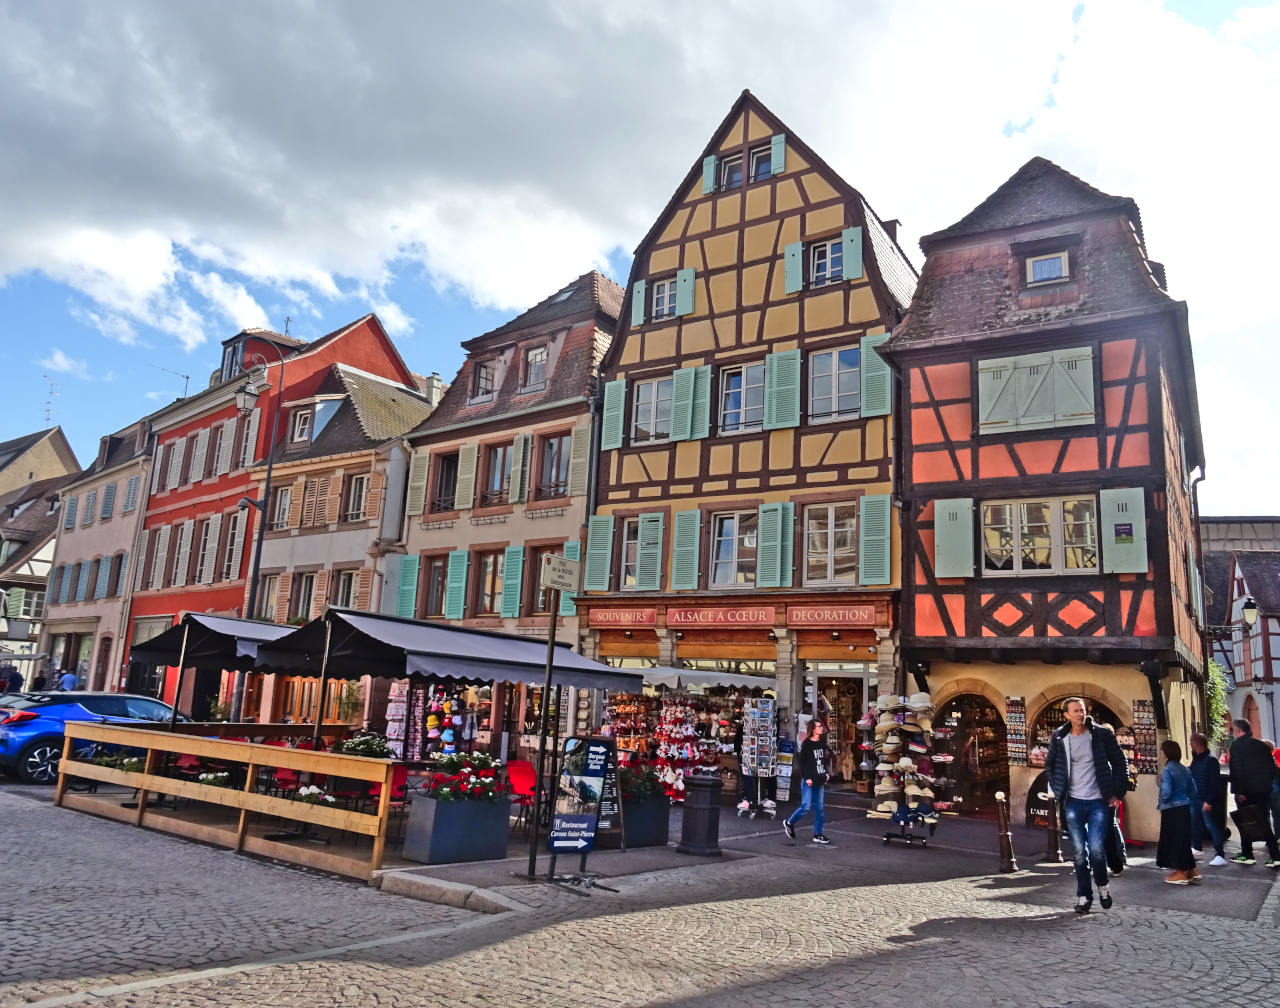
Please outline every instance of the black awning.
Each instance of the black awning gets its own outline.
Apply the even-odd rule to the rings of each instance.
[[[180,660],[186,668],[210,669],[249,670],[256,666],[259,646],[289,634],[294,628],[275,624],[188,612],[176,625],[147,641],[134,645],[130,650],[130,660],[149,665],[177,666]],[[184,633],[186,637],[185,658],[183,654]]]

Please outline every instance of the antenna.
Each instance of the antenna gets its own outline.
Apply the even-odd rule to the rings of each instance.
[[[290,316],[286,316],[284,326],[284,335],[289,335],[289,329],[292,319]]]
[[[54,415],[53,397],[60,395],[57,389],[57,383],[52,380],[47,374],[42,375],[49,385],[48,397],[45,402],[43,408],[43,414],[45,423],[51,423]]]
[[[175,375],[184,379],[184,390],[182,398],[186,398],[188,393],[188,388],[190,377],[189,375],[180,373],[167,368],[152,364],[153,368]]]

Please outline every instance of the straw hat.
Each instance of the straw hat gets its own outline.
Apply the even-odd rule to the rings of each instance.
[[[900,770],[910,772],[915,770],[915,763],[908,757],[904,756],[897,761],[895,768]]]
[[[933,706],[930,695],[926,692],[921,692],[911,695],[906,701],[906,705],[913,710],[918,711],[932,710]]]

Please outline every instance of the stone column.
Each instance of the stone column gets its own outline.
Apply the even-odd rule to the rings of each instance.
[[[677,640],[676,635],[678,631],[670,629],[660,628],[656,630],[659,647],[658,665],[661,667],[672,668],[676,667],[677,659]]]
[[[775,675],[779,723],[788,736],[793,735],[794,721],[794,712],[803,701],[803,693],[799,670],[799,663],[796,658],[796,641],[794,631],[784,627],[775,627],[776,644]]]

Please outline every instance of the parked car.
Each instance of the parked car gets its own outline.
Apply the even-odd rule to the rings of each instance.
[[[169,722],[173,710],[169,705],[150,697],[130,694],[78,691],[45,691],[0,695],[0,768],[14,772],[25,782],[47,784],[55,782],[64,745],[64,728],[67,721],[123,722],[134,721]],[[178,721],[189,720],[179,713]]]

